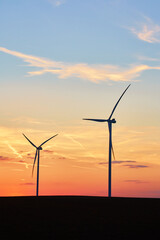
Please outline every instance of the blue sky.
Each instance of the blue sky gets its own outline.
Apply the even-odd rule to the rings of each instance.
[[[51,86],[55,92],[54,96],[63,99],[68,88],[68,98],[64,101],[72,102],[70,95],[75,93],[78,103],[83,107],[82,101],[86,105],[92,98],[91,103],[95,97],[101,106],[101,100],[99,97],[98,88],[104,100],[106,92],[111,98],[110,85],[113,85],[114,92],[118,95],[119,91],[119,86],[124,85],[125,88],[127,81],[133,81],[135,90],[140,94],[138,99],[147,102],[148,106],[159,109],[158,103],[159,95],[159,58],[160,30],[158,9],[159,1],[135,1],[117,0],[113,1],[95,0],[80,1],[66,0],[63,1],[49,0],[28,1],[1,1],[0,27],[1,33],[0,46],[6,49],[28,55],[37,57],[56,62],[56,64],[69,65],[73,68],[77,64],[85,65],[84,71],[88,71],[88,68],[94,69],[98,69],[98,82],[96,84],[92,73],[90,77],[76,71],[64,77],[49,73],[28,76],[28,72],[40,71],[39,65],[25,62],[25,58],[16,56],[11,53],[7,54],[2,50],[0,60],[2,68],[1,73],[1,84],[6,89],[2,92],[10,91],[10,96],[15,97],[12,89],[12,85],[19,89],[19,94],[15,91],[16,99],[27,89],[26,96],[29,92],[31,97],[36,95],[37,99],[43,104],[39,98],[40,94],[36,93],[36,86],[40,93],[45,88],[44,98],[48,96],[51,101],[50,90]],[[101,69],[107,66],[107,71],[111,74],[122,74],[117,80],[114,76],[106,78],[99,76]],[[139,65],[142,70],[136,70]],[[148,71],[144,65],[150,68]],[[11,87],[9,91],[8,82]],[[57,69],[62,67],[58,65]],[[152,106],[149,105],[152,100]],[[127,71],[131,71],[130,75]],[[151,95],[148,91],[152,91]],[[133,103],[134,95],[132,98]]]
[[[134,26],[138,23],[147,21],[143,17],[151,18],[157,25],[158,17],[158,1],[129,1],[94,1],[75,1],[69,0],[58,6],[54,5],[54,1],[43,0],[33,1],[1,1],[1,34],[1,45],[5,47],[9,45],[11,49],[16,49],[17,45],[20,52],[24,51],[49,58],[53,58],[58,61],[78,62],[101,63],[118,64],[122,62],[126,64],[131,61],[136,60],[134,54],[142,54],[146,51],[150,55],[155,47],[140,41],[136,40],[132,34],[125,28]],[[157,53],[153,53],[153,58]]]

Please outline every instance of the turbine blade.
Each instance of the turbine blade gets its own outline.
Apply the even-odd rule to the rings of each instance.
[[[100,122],[108,122],[108,120],[106,119],[91,119],[85,118],[82,120],[86,120]]]
[[[115,157],[114,149],[113,148],[113,144],[111,142],[112,153],[114,161],[116,160]]]
[[[130,86],[131,84],[128,85],[128,86],[122,94],[117,102],[114,107],[109,118],[109,120],[110,120],[118,104],[125,93]]]
[[[36,152],[33,165],[32,170],[32,176],[33,178],[34,167],[36,162],[37,154],[38,150],[36,150]]]
[[[37,148],[25,135],[24,133],[23,135],[31,144],[32,145],[36,148]]]
[[[40,147],[45,144],[45,143],[58,135],[59,134],[57,134],[53,136],[42,143],[39,147]]]
[[[111,149],[114,161],[116,160],[113,146],[112,142],[112,138],[111,141]],[[110,137],[111,131],[110,133],[109,123],[108,125],[109,135]]]

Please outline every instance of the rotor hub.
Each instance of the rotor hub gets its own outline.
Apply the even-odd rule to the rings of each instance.
[[[109,120],[110,123],[116,123],[116,120],[114,119]]]
[[[42,150],[42,147],[41,146],[36,149],[38,150]]]

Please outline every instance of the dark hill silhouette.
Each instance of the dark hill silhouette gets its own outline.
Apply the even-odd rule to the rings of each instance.
[[[12,239],[15,237],[19,239],[38,239],[39,236],[42,239],[72,239],[76,240],[81,239],[118,239],[128,239],[126,240],[135,239],[158,239],[159,234],[160,214],[160,199],[126,198],[85,197],[78,196],[42,196],[38,197],[0,197],[0,239]]]

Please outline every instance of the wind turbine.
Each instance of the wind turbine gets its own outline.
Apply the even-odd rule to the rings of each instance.
[[[42,150],[42,145],[43,145],[50,140],[58,135],[58,134],[55,135],[45,141],[39,146],[38,147],[35,145],[23,134],[23,135],[30,143],[30,144],[36,148],[36,151],[33,165],[32,170],[32,175],[33,177],[34,168],[36,161],[37,158],[37,185],[36,192],[36,196],[38,196],[39,186],[39,168],[40,154],[40,150]]]
[[[108,122],[109,138],[109,165],[108,172],[109,170],[108,179],[108,197],[111,197],[111,166],[112,154],[113,152],[113,157],[115,158],[113,149],[112,140],[112,124],[117,122],[116,121],[113,117],[113,119],[111,119],[114,112],[118,104],[125,93],[130,86],[131,84],[128,85],[128,86],[122,94],[115,105],[108,119],[93,119],[85,118],[82,120],[86,120],[100,122]]]

